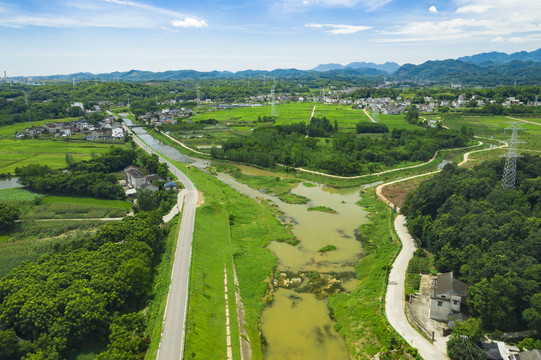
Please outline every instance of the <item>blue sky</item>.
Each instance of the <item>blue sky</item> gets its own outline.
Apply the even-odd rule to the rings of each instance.
[[[0,71],[6,70],[9,76],[63,74],[84,71],[96,73],[136,69],[154,71],[193,69],[202,71],[289,68],[310,69],[322,63],[334,62],[344,64],[355,61],[421,63],[427,60],[451,58],[488,51],[514,52],[524,50],[531,51],[541,47],[541,0],[451,0],[447,1],[405,0],[196,0],[192,1],[176,0],[0,0]]]

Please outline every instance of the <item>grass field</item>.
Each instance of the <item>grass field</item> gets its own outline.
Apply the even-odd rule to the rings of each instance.
[[[62,168],[66,166],[65,159],[65,154],[70,153],[76,161],[90,159],[92,154],[101,154],[108,151],[113,146],[125,146],[123,142],[116,145],[108,143],[104,143],[92,142],[84,140],[71,140],[70,138],[48,139],[16,139],[15,136],[16,131],[21,131],[30,126],[37,126],[54,121],[70,121],[74,118],[69,118],[65,119],[39,121],[30,123],[21,123],[0,127],[0,172],[5,174],[14,173],[14,168],[34,163],[47,165],[53,168]]]
[[[130,211],[131,203],[127,201],[119,200],[108,200],[89,198],[84,198],[64,196],[48,196],[43,198],[39,205],[34,206],[30,211],[22,216],[23,219],[58,219],[93,218],[108,218],[123,217]]]
[[[59,245],[87,235],[93,233],[104,222],[98,221],[61,221],[47,222],[25,221],[23,226],[18,226],[14,231],[9,234],[2,234],[3,241],[0,241],[0,277],[4,276],[12,269],[24,261],[35,261],[42,255],[54,250]]]

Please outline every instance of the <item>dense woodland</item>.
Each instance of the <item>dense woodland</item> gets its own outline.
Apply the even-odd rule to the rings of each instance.
[[[428,161],[439,149],[463,147],[471,140],[472,134],[466,129],[460,132],[451,130],[434,128],[414,130],[395,129],[379,138],[363,136],[359,137],[351,133],[339,132],[337,126],[325,118],[319,119],[314,118],[308,126],[304,122],[255,129],[250,136],[233,138],[224,143],[221,149],[212,148],[212,157],[245,162],[273,169],[278,164],[294,167],[304,167],[315,170],[322,170],[331,174],[347,176],[371,173],[381,169],[380,163],[390,168],[404,161]],[[365,125],[359,125],[358,130],[364,131]],[[372,131],[377,128],[369,126]],[[321,142],[321,138],[327,138]]]
[[[504,161],[485,162],[472,170],[459,168],[455,165],[446,165],[442,172],[421,184],[418,189],[407,197],[402,212],[408,217],[408,228],[414,236],[422,241],[422,245],[435,254],[437,267],[440,272],[453,271],[455,275],[469,285],[468,309],[473,316],[480,318],[485,329],[514,330],[527,328],[541,331],[541,221],[541,157],[525,155],[517,160],[517,184],[515,189],[503,189],[500,182],[503,173]]]
[[[108,342],[107,351],[99,355],[97,359],[141,359],[149,341],[145,336],[146,319],[139,311],[144,307],[151,290],[155,267],[159,260],[163,249],[164,232],[161,227],[161,217],[158,213],[146,212],[125,219],[120,222],[102,226],[95,236],[82,238],[40,258],[36,263],[23,263],[0,280],[0,358],[8,360],[20,359],[23,355],[27,359],[63,359],[78,352],[91,338],[95,343]]]

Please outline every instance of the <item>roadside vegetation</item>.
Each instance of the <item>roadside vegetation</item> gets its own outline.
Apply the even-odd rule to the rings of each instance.
[[[392,229],[392,218],[391,211],[387,205],[377,199],[374,190],[368,190],[362,194],[363,199],[358,203],[369,212],[370,221],[359,228],[366,254],[355,267],[357,272],[358,286],[351,294],[339,293],[330,297],[329,306],[336,321],[336,329],[345,338],[348,349],[352,359],[362,359],[373,358],[375,354],[380,353],[380,359],[409,359],[407,352],[413,352],[392,328],[383,315],[385,293],[390,265],[400,249],[400,244]]]

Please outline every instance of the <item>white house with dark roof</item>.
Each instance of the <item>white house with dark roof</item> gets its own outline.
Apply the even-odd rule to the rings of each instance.
[[[137,189],[139,188],[146,182],[145,177],[141,171],[136,167],[132,165],[130,165],[124,169],[125,175],[125,179],[126,183],[130,188]]]
[[[452,316],[460,317],[461,311],[461,304],[466,302],[468,287],[465,283],[453,277],[453,272],[452,272],[438,274],[437,278],[433,284],[433,289],[430,305],[430,318],[439,321],[450,321]]]

